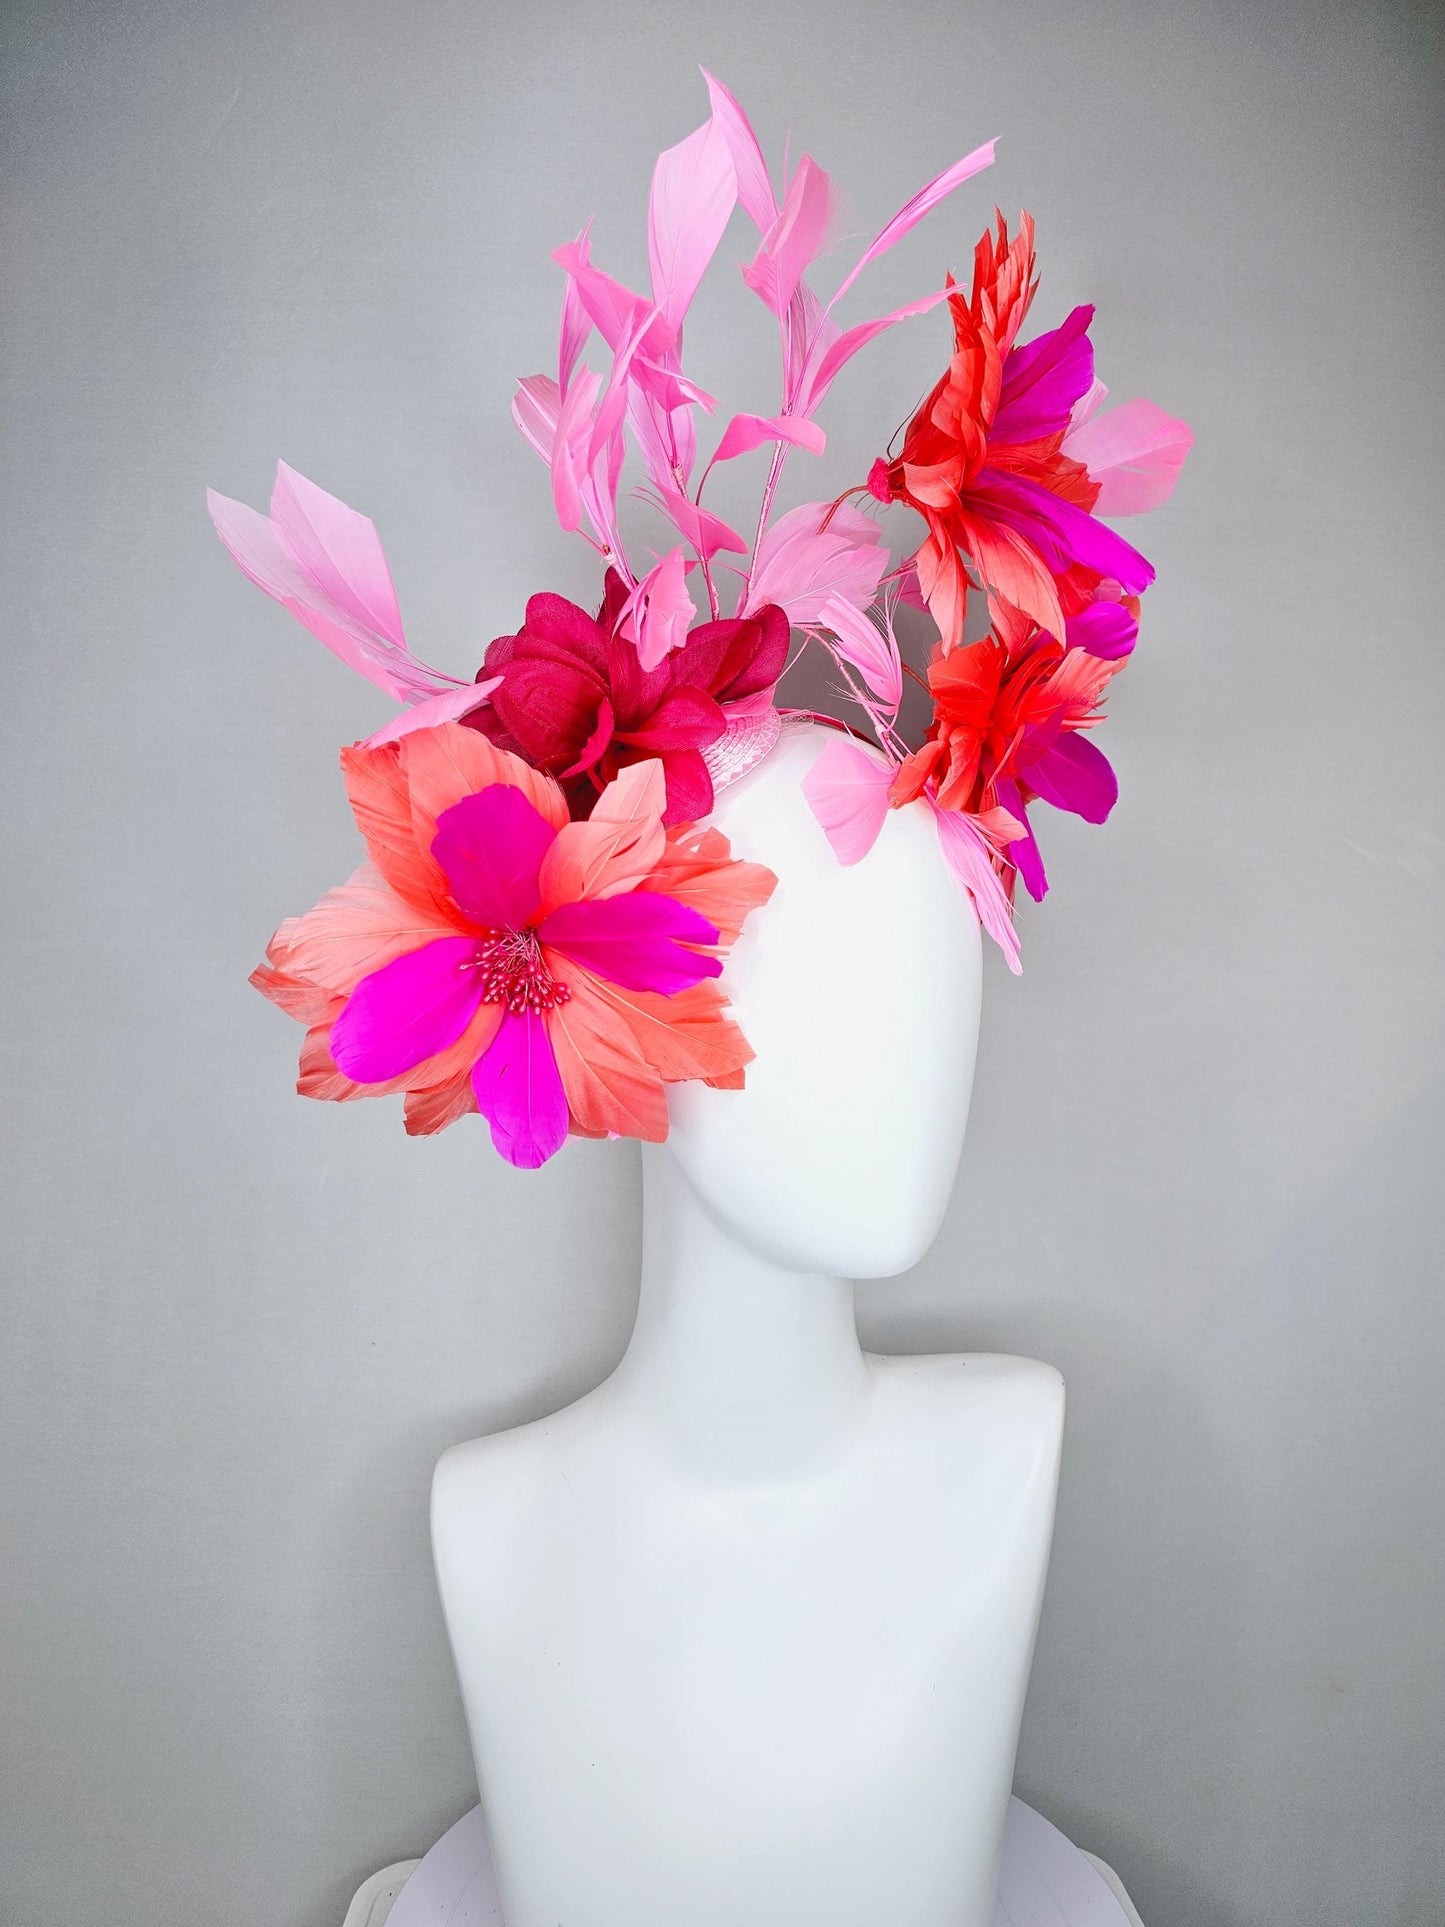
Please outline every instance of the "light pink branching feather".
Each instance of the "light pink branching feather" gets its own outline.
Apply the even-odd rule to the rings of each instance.
[[[655,669],[671,651],[683,645],[697,611],[686,589],[686,563],[682,548],[676,547],[660,560],[636,585],[618,613],[617,633],[635,645],[643,670]]]
[[[869,690],[892,712],[896,712],[902,696],[902,673],[901,660],[890,629],[886,636],[856,603],[837,593],[829,593],[824,599],[818,617],[819,626],[832,634],[839,654],[860,673]]]
[[[829,228],[837,206],[837,190],[830,177],[805,154],[790,180],[781,211],[765,233],[752,263],[743,271],[745,280],[774,314],[783,316],[807,270],[826,244]]]
[[[520,378],[512,404],[513,419],[528,443],[549,467],[552,462],[562,399],[558,383],[545,374]]]
[[[284,607],[337,657],[400,703],[445,710],[449,718],[464,714],[487,700],[487,688],[442,673],[417,660],[407,645],[389,570],[373,523],[283,463],[279,463],[269,517],[208,489],[207,506],[221,540],[246,577]]]
[[[796,404],[801,412],[811,415],[821,403],[837,376],[852,357],[876,337],[904,320],[929,310],[945,299],[948,292],[946,288],[906,304],[884,316],[858,324],[829,340],[819,337],[815,342],[803,380],[803,388]]]
[[[824,609],[834,595],[861,610],[872,601],[890,556],[876,522],[850,506],[814,502],[802,504],[770,525],[758,543],[745,614],[772,602],[782,606],[795,625],[826,623]]]
[[[1145,513],[1169,499],[1194,440],[1187,423],[1171,417],[1150,400],[1138,398],[1072,426],[1062,446],[1065,455],[1082,462],[1101,489],[1093,513],[1110,517]]]
[[[657,506],[701,558],[707,561],[720,551],[746,553],[748,545],[744,538],[719,517],[698,505],[672,485],[659,483],[655,490],[639,490],[639,494]]]
[[[1022,974],[1020,948],[1008,900],[993,864],[990,845],[974,819],[958,811],[940,809],[930,801],[942,850],[955,877],[971,898],[984,929],[998,945],[1012,974]]]
[[[826,448],[825,432],[815,424],[800,417],[779,416],[767,417],[750,414],[737,414],[729,421],[712,458],[713,463],[726,462],[747,453],[768,442],[783,441],[820,456]]]
[[[938,205],[966,181],[994,162],[996,141],[990,140],[962,158],[919,190],[881,230],[840,285],[830,306],[845,295],[865,267],[892,248]]]
[[[894,772],[886,762],[850,737],[840,736],[825,747],[802,782],[803,793],[839,861],[844,867],[856,864],[873,848],[889,809],[889,790]]]
[[[564,285],[563,305],[559,330],[558,365],[558,388],[564,394],[592,329],[592,322],[584,307],[575,278],[569,274]],[[590,220],[584,227],[573,246],[577,260],[586,263],[590,257]]]
[[[698,285],[720,241],[737,199],[738,185],[729,143],[717,120],[711,118],[685,140],[660,155],[654,170],[648,216],[649,261],[654,301],[674,332],[679,333]]]
[[[363,747],[373,747],[396,741],[416,730],[459,720],[484,704],[501,681],[499,676],[478,682],[443,689],[403,710],[388,723],[364,739]]]
[[[749,218],[764,233],[777,217],[778,205],[760,144],[747,116],[731,92],[706,69],[701,69],[709,94],[713,117],[729,147],[735,170],[738,198]]]

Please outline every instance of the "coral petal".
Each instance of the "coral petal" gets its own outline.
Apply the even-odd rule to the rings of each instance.
[[[557,1064],[571,1114],[580,1130],[589,1135],[617,1134],[659,1143],[667,1136],[668,1118],[662,1078],[645,1057],[622,1010],[598,994],[588,974],[575,969],[567,973],[573,996],[551,1014],[551,1032]]]
[[[563,904],[591,897],[604,897],[635,888],[652,871],[664,849],[665,835],[661,821],[666,789],[662,765],[654,758],[629,766],[604,790],[587,822],[572,822],[562,829],[543,860],[540,877],[541,901],[537,915],[544,917]]]

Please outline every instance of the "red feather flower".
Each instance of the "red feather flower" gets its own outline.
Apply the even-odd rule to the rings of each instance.
[[[1073,412],[1093,382],[1093,354],[1088,334],[1093,308],[1076,307],[1061,326],[1020,347],[1015,341],[1036,289],[1032,222],[1026,212],[1012,242],[1000,214],[997,239],[986,233],[975,251],[974,284],[969,302],[949,279],[955,349],[948,368],[908,425],[899,458],[876,460],[866,485],[877,500],[911,505],[927,521],[928,533],[914,558],[921,588],[948,652],[961,642],[969,580],[966,557],[989,592],[992,607],[1017,610],[1055,634],[1106,579],[1137,595],[1154,577],[1146,559],[1091,514],[1100,490],[1084,465],[1063,452]]]
[[[1105,821],[1117,798],[1117,781],[1108,761],[1085,734],[1099,718],[1104,692],[1131,652],[1137,625],[1132,611],[1120,603],[1097,603],[1065,628],[1065,641],[1015,620],[977,642],[935,654],[928,677],[936,711],[926,741],[902,762],[893,780],[889,801],[896,807],[919,797],[929,785],[939,809],[981,816],[1002,808],[1023,831],[1008,842],[1007,857],[1036,901],[1044,896],[1048,882],[1028,818],[1028,804],[1040,799],[1096,824]]]

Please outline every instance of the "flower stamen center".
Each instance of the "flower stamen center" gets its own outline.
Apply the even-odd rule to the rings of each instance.
[[[474,958],[463,967],[481,971],[482,1002],[503,1005],[511,1014],[544,1013],[571,999],[570,986],[554,978],[545,965],[537,932],[531,928],[487,930],[479,943]]]

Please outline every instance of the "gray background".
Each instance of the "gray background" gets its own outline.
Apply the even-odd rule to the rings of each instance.
[[[595,210],[600,258],[637,281],[650,158],[704,117],[698,59],[731,80],[776,156],[788,125],[848,191],[844,233],[861,236],[964,147],[1001,132],[1000,166],[873,274],[852,313],[881,312],[965,257],[995,198],[1036,211],[1044,258],[1041,326],[1093,297],[1104,377],[1190,418],[1200,442],[1177,498],[1142,537],[1161,574],[1106,736],[1124,797],[1107,831],[1047,821],[1054,895],[1023,917],[1028,972],[1015,983],[992,958],[971,1141],[944,1236],[915,1275],[861,1294],[866,1337],[879,1348],[1010,1348],[1057,1361],[1072,1393],[1057,1548],[1019,1765],[1020,1791],[1124,1871],[1149,1927],[1419,1927],[1442,1920],[1442,1039],[1440,18],[1429,5],[862,4],[234,5],[10,6],[5,15],[5,1109],[7,1239],[0,1446],[0,1854],[6,1927],[332,1927],[365,1872],[426,1845],[471,1802],[468,1759],[429,1571],[423,1503],[441,1448],[573,1397],[610,1367],[629,1331],[636,1259],[637,1167],[631,1146],[576,1146],[536,1177],[502,1168],[471,1127],[408,1143],[395,1105],[311,1106],[290,1094],[296,1031],[244,985],[267,932],[349,869],[356,849],[332,757],[387,707],[235,574],[204,518],[203,485],[263,502],[278,454],[378,519],[418,651],[466,674],[536,586],[593,595],[587,552],[551,524],[543,472],[509,425],[510,377],[549,364],[560,281],[546,254]],[[821,495],[854,480],[940,364],[936,318],[861,361],[830,403]],[[772,405],[772,337],[728,272],[699,305],[697,376],[745,408]]]

